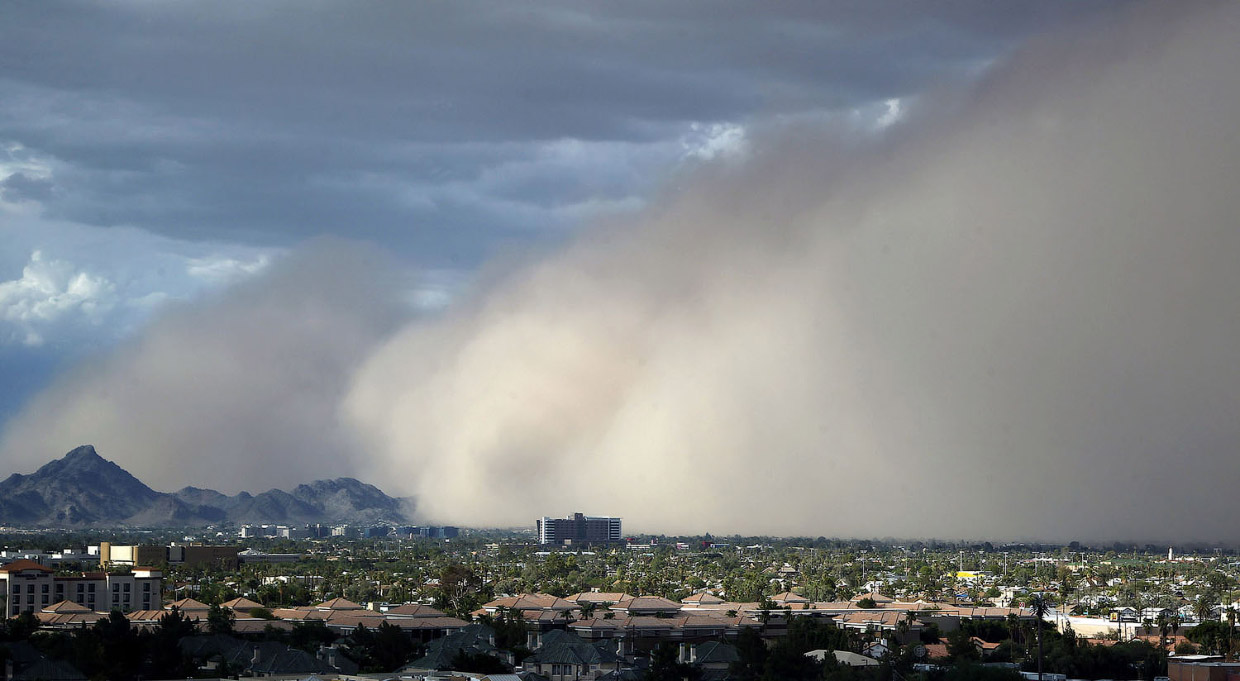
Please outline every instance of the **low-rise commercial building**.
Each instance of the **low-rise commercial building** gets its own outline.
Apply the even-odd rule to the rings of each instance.
[[[100,567],[118,566],[161,565],[161,564],[212,567],[222,569],[236,569],[239,564],[238,555],[241,549],[237,546],[218,546],[198,544],[146,545],[113,545],[108,542],[100,542],[98,557]]]

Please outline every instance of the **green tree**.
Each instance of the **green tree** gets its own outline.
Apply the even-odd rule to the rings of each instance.
[[[676,645],[665,641],[653,650],[650,657],[650,665],[643,677],[644,681],[682,681],[695,679],[700,676],[700,672],[696,669],[679,661],[678,649]]]
[[[1020,681],[1021,677],[1016,670],[1000,668],[990,668],[974,663],[956,665],[949,669],[943,677],[944,681]]]
[[[949,633],[947,637],[947,648],[949,656],[954,664],[962,664],[980,659],[980,653],[968,632],[962,628]]]
[[[1158,628],[1160,636],[1160,646],[1165,648],[1168,639],[1168,635],[1171,629],[1170,619],[1166,612],[1160,612],[1156,620],[1156,624]]]
[[[1215,595],[1209,592],[1205,592],[1199,596],[1194,606],[1194,612],[1198,622],[1204,622],[1210,619],[1213,613],[1213,604],[1219,599]]]
[[[768,650],[761,636],[755,629],[747,627],[741,630],[735,643],[738,653],[738,660],[729,665],[731,676],[738,681],[756,681],[761,678],[768,654]]]
[[[39,627],[39,622],[30,611],[23,611],[16,616],[5,620],[3,626],[3,640],[18,641],[23,641],[28,639]]]
[[[439,575],[439,584],[435,593],[435,603],[437,607],[454,616],[465,618],[483,602],[482,598],[483,582],[473,570],[458,563],[452,563],[445,567]]]
[[[137,633],[130,624],[129,620],[118,610],[113,610],[108,617],[100,620],[94,625],[93,632],[98,638],[100,649],[103,653],[102,668],[103,676],[110,680],[124,681],[136,677],[143,655],[142,647]]]
[[[1230,633],[1228,624],[1215,620],[1208,620],[1200,623],[1188,630],[1186,636],[1189,640],[1198,645],[1208,654],[1226,654]]]
[[[173,607],[170,611],[161,616],[149,639],[149,668],[147,676],[155,678],[179,678],[193,674],[194,665],[185,659],[178,644],[180,640],[195,633],[196,629],[195,621],[188,618],[177,608]]]
[[[1228,606],[1226,610],[1226,619],[1228,623],[1227,630],[1227,638],[1226,655],[1225,660],[1230,661],[1234,649],[1233,645],[1234,641],[1234,634],[1237,618],[1237,613],[1234,607]]]
[[[481,622],[491,627],[495,632],[495,644],[497,648],[512,653],[517,662],[529,655],[531,651],[527,647],[527,630],[521,612],[514,608],[501,608],[495,616],[484,615],[479,618]]]
[[[392,672],[406,664],[417,650],[410,637],[397,626],[385,621],[375,629],[374,644],[372,656],[380,672]]]
[[[235,615],[231,608],[226,608],[216,603],[209,608],[207,619],[207,627],[209,632],[213,634],[231,635],[234,631],[234,627]]]
[[[453,659],[451,663],[451,668],[456,671],[486,674],[500,674],[509,673],[513,670],[499,658],[494,656],[481,653],[471,654],[461,650]]]
[[[336,634],[330,630],[322,620],[313,620],[308,622],[295,623],[289,634],[289,645],[313,653],[321,646],[330,644],[338,638]]]

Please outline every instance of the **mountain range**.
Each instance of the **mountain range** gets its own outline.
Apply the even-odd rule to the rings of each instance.
[[[214,490],[186,487],[174,493],[156,492],[118,465],[100,456],[92,445],[84,445],[26,475],[14,474],[0,483],[0,524],[14,526],[49,527],[125,526],[152,527],[178,527],[224,523],[408,523],[406,511],[410,501],[389,497],[377,488],[352,478],[313,481],[288,491],[274,489],[257,494],[243,492],[230,496]]]

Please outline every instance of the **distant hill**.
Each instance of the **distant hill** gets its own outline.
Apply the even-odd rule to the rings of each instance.
[[[116,464],[101,457],[92,445],[84,445],[26,475],[15,474],[0,483],[0,524],[39,527],[130,526],[159,527],[193,526],[231,521],[238,523],[343,523],[408,522],[403,501],[388,496],[374,486],[349,478],[316,481],[285,491],[274,489],[255,495],[244,491],[231,497],[214,490],[186,487],[174,493],[156,492]]]

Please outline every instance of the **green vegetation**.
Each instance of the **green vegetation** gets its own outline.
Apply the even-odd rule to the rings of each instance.
[[[1149,678],[1164,673],[1173,633],[1187,634],[1191,643],[1175,645],[1177,653],[1197,651],[1230,655],[1236,648],[1234,613],[1219,605],[1235,601],[1240,565],[1227,550],[1198,554],[1186,561],[1167,562],[1165,548],[1104,547],[875,542],[801,538],[709,537],[718,546],[702,549],[704,538],[678,538],[693,549],[675,549],[675,538],[643,537],[648,546],[546,551],[532,543],[528,534],[470,532],[450,542],[427,540],[245,539],[244,547],[303,556],[291,563],[246,563],[236,570],[178,566],[166,568],[164,602],[193,597],[213,607],[203,621],[210,632],[233,632],[232,612],[219,604],[242,595],[263,605],[248,614],[270,620],[276,608],[313,604],[339,596],[355,602],[422,602],[467,620],[486,601],[516,593],[546,593],[558,596],[592,590],[654,595],[676,600],[707,589],[731,602],[758,604],[761,629],[744,631],[735,643],[741,655],[732,672],[741,680],[827,678],[843,681],[890,681],[897,674],[906,681],[1004,681],[1013,670],[980,666],[984,662],[1015,663],[1025,670],[1067,674],[1071,678]],[[919,637],[902,621],[897,635],[837,629],[823,621],[792,616],[773,596],[789,591],[813,600],[846,600],[874,592],[893,598],[978,606],[1015,600],[1039,611],[1051,606],[1052,598],[1062,612],[1100,617],[1127,605],[1142,614],[1124,624],[1126,637],[1141,633],[1153,640],[1096,645],[1025,619],[965,621],[957,633],[923,620]],[[2,637],[8,641],[30,640],[43,652],[101,678],[171,677],[189,674],[174,644],[193,628],[180,613],[172,610],[156,630],[139,632],[115,616],[82,631],[34,633],[37,623],[27,615],[4,622]],[[365,671],[389,671],[417,656],[421,648],[391,628],[361,629],[342,639],[318,621],[252,635],[312,651],[334,642]],[[184,534],[132,533],[125,535],[8,535],[10,549],[61,548],[75,540],[159,543]],[[887,638],[891,653],[879,667],[840,667],[832,658],[820,663],[802,655],[812,649],[860,651],[878,638]],[[496,631],[496,645],[519,662],[530,654],[520,614],[503,611],[482,619]],[[654,679],[689,675],[670,652],[655,650],[650,659]],[[916,644],[934,645],[945,642],[947,659],[930,660],[914,655]],[[944,670],[915,671],[917,662],[944,662]],[[590,606],[583,616],[616,617],[604,607]],[[492,668],[490,659],[461,661],[480,670]],[[855,604],[862,609],[880,607],[869,595]],[[990,643],[983,658],[972,637]]]

